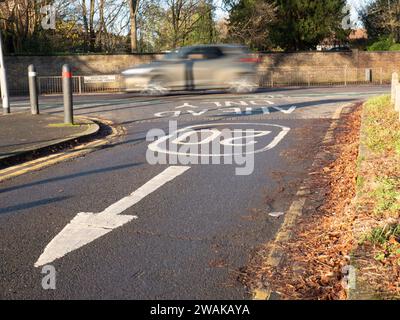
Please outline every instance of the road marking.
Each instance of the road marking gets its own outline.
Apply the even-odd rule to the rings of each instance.
[[[268,215],[272,217],[279,217],[285,214],[283,213],[285,212],[270,212]]]
[[[278,106],[277,106],[273,107],[273,108],[285,114],[289,114],[296,110],[297,107],[296,106],[292,106],[288,109],[285,109]]]
[[[191,167],[185,166],[171,166],[147,182],[142,186],[132,193],[106,208],[106,209],[99,213],[92,213],[82,212],[77,214],[64,229],[53,238],[46,247],[41,255],[34,265],[36,267],[45,265],[87,244],[138,217],[137,216],[125,215],[118,215],[120,214],[140,201],[148,195],[155,191],[168,182],[187,171]]]
[[[205,124],[189,126],[178,130],[156,140],[148,145],[148,149],[153,152],[179,156],[205,157],[216,156],[223,156],[227,157],[232,156],[239,156],[245,154],[256,154],[270,150],[277,146],[291,129],[288,127],[274,124],[260,123],[208,123]],[[216,153],[191,153],[186,148],[184,153],[179,150],[169,150],[167,144],[168,139],[178,137],[178,139],[185,134],[185,131],[191,131],[203,128],[222,126],[231,126],[248,126],[252,127],[267,126],[279,129],[279,132],[267,146],[246,152]],[[259,136],[268,131],[253,130],[253,133],[258,132],[254,137]]]
[[[42,157],[0,170],[0,182],[19,176],[23,174],[43,169],[49,166],[74,158],[79,157],[98,149],[110,142],[115,137],[123,135],[126,130],[122,127],[114,127],[110,121],[96,118],[90,118],[105,123],[112,128],[112,134],[104,138],[98,139],[91,142],[81,144],[76,146],[71,149],[54,154]]]
[[[296,104],[289,107],[272,106],[269,107],[260,105],[258,108],[248,107],[243,108],[239,107],[226,107],[218,109],[202,109],[196,112],[196,111],[188,109],[183,111],[179,110],[167,110],[154,113],[154,116],[159,118],[176,117],[184,116],[188,114],[196,117],[201,116],[207,113],[220,112],[224,114],[228,113],[234,115],[257,115],[261,113],[264,114],[271,114],[271,110],[274,109],[278,112],[285,114],[292,114],[297,108]],[[198,107],[189,105],[186,103],[183,105],[175,108],[178,109],[185,107],[199,108]],[[221,114],[216,113],[215,116],[221,116]]]
[[[184,104],[176,107],[176,109],[185,108],[185,107],[190,108],[200,108],[197,106],[192,105],[189,103],[185,102]]]
[[[86,154],[107,143],[107,141],[103,140],[98,140],[79,146],[67,151],[33,160],[25,163],[7,168],[0,171],[0,182],[1,182],[26,173],[42,169],[51,165],[56,164],[60,162]]]

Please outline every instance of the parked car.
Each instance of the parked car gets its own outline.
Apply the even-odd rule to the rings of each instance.
[[[162,59],[146,64],[133,67],[123,71],[122,74],[125,84],[126,91],[138,91],[150,94],[165,94],[172,90],[217,89],[227,89],[232,92],[242,93],[255,91],[258,86],[256,73],[258,64],[260,61],[258,57],[254,55],[244,46],[223,44],[225,45],[199,45],[180,48],[164,55]]]
[[[337,46],[339,47],[334,47],[328,50],[330,52],[349,52],[352,50],[347,46]]]

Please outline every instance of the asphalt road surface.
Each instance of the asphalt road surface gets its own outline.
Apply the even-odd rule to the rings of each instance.
[[[247,95],[236,95],[210,92],[173,95],[165,97],[142,97],[129,94],[75,96],[75,114],[109,119],[126,128],[126,135],[113,142],[111,146],[71,160],[0,183],[0,299],[88,299],[92,298],[153,299],[250,299],[250,294],[239,280],[241,272],[259,246],[274,238],[302,180],[306,175],[337,109],[346,104],[389,91],[387,87],[370,87],[363,86],[341,88],[273,89]],[[145,138],[150,129],[162,129],[167,133],[171,119],[177,122],[178,129],[190,127],[220,130],[254,129],[259,135],[255,138],[249,159],[254,159],[254,169],[250,175],[237,175],[238,164],[195,164],[169,163],[150,165],[146,156],[152,142]],[[42,112],[61,113],[62,97],[41,97]],[[43,265],[53,265],[56,271],[56,289],[43,290]],[[25,98],[13,98],[12,110],[29,108]],[[172,155],[168,147],[161,147],[165,154]],[[275,217],[273,212],[282,212],[283,216]]]

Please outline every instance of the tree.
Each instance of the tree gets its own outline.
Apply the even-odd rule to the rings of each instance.
[[[277,9],[273,2],[270,3],[263,0],[241,0],[238,2],[232,4],[228,25],[228,33],[231,40],[246,44],[247,45],[254,49],[261,50],[268,50],[272,45],[270,38],[272,24],[276,21],[276,13]]]
[[[366,6],[360,13],[361,19],[368,33],[369,40],[374,41],[384,38],[391,39],[393,43],[395,42],[400,43],[400,0],[375,0]]]
[[[126,0],[10,0],[0,3],[0,28],[5,40],[5,48],[7,53],[45,53],[49,54],[57,52],[105,52],[128,51],[127,43],[129,27],[129,7]],[[41,22],[44,16],[40,11],[41,7],[49,4],[54,5],[57,13],[56,29],[43,29]]]
[[[241,39],[252,47],[264,50],[270,47],[279,47],[286,50],[304,50],[316,47],[323,39],[334,36],[340,39],[345,38],[347,32],[342,29],[341,23],[344,16],[343,9],[346,3],[346,0],[326,0],[322,1],[318,0],[224,0],[231,14],[229,23],[231,36],[235,38]]]
[[[138,32],[138,52],[158,52],[167,47],[168,45],[167,37],[164,35],[163,31],[167,23],[166,13],[166,9],[160,4],[161,0],[148,0],[144,1],[141,1],[137,22]]]
[[[214,14],[215,8],[211,0],[168,0],[164,1],[158,0],[148,0],[143,2],[139,9],[139,14],[138,23],[140,51],[147,48],[153,51],[157,51],[170,50],[181,46],[204,43],[212,43],[216,41],[216,25],[214,19]]]
[[[333,35],[339,38],[344,38],[347,34],[342,28],[341,24],[344,17],[343,9],[346,4],[346,0],[276,0],[277,10],[277,21],[272,27],[272,37],[275,44],[284,49],[289,50],[304,50],[314,48],[324,39]]]
[[[0,3],[0,29],[4,38],[6,53],[33,53],[48,54],[65,52],[70,53],[95,52],[139,52],[169,50],[175,47],[195,43],[207,43],[214,42],[216,38],[216,30],[214,20],[214,9],[213,0],[56,0],[8,0]],[[44,15],[40,8],[49,4],[54,5],[57,13],[55,29],[44,28],[41,23]]]
[[[200,0],[197,6],[196,12],[192,19],[196,21],[192,31],[186,36],[185,43],[195,44],[214,43],[216,40],[216,32],[217,32],[213,14],[215,10],[212,0]]]

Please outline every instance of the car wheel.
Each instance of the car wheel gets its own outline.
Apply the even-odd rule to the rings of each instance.
[[[150,95],[164,95],[168,94],[170,90],[166,83],[167,83],[165,79],[162,77],[153,77],[142,91],[143,94]]]
[[[242,74],[237,76],[234,80],[229,82],[228,84],[228,88],[229,92],[234,93],[249,93],[253,92],[257,90],[258,86],[256,79],[256,76],[251,74]]]

